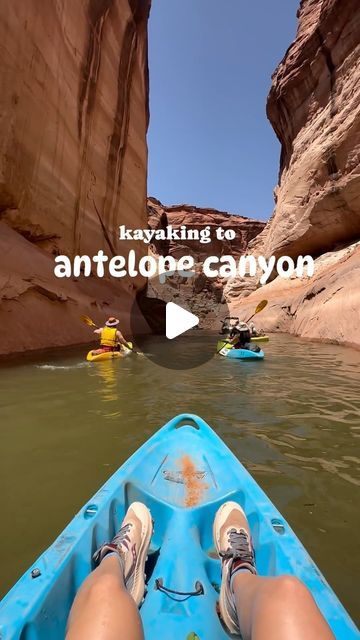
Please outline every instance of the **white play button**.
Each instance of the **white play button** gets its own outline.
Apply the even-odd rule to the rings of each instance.
[[[199,324],[199,318],[173,302],[166,303],[166,337],[171,340],[191,329]]]

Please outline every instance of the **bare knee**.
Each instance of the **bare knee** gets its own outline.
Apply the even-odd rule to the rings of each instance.
[[[96,600],[111,599],[114,595],[114,593],[118,592],[123,587],[117,576],[110,573],[98,573],[94,572],[92,579],[88,587],[88,595]]]
[[[312,596],[310,592],[302,581],[295,577],[290,575],[285,575],[274,578],[272,586],[272,590],[276,592],[277,596],[283,600],[294,600],[298,601],[300,600],[312,598]]]

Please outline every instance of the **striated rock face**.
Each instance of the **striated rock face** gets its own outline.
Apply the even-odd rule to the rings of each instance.
[[[342,249],[324,254],[316,260],[316,277],[285,281],[278,278],[241,302],[233,301],[232,310],[244,318],[250,316],[259,301],[265,298],[270,302],[265,310],[255,318],[256,327],[268,332],[277,331],[289,333],[310,339],[336,343],[359,348],[360,344],[359,312],[360,306],[360,289],[359,285],[360,269],[360,241]]]
[[[334,248],[337,244],[356,240],[360,234],[360,4],[351,0],[302,0],[299,12],[299,26],[296,40],[290,47],[275,73],[267,105],[267,114],[282,145],[279,185],[276,190],[276,207],[274,215],[254,246],[267,254],[296,256],[305,252],[317,255]]]
[[[0,339],[1,355],[56,346],[65,346],[77,343],[88,343],[94,339],[92,330],[82,324],[79,319],[80,314],[88,314],[98,325],[104,321],[104,317],[116,313],[121,321],[121,326],[125,333],[129,331],[129,317],[128,310],[132,303],[133,293],[130,289],[121,291],[121,304],[119,304],[119,286],[113,281],[106,284],[99,278],[59,279],[53,277],[53,262],[49,254],[24,238],[4,223],[0,223],[0,264],[6,266],[6,272],[1,266],[0,275],[1,298],[0,323],[2,334]]]
[[[211,256],[233,255],[235,258],[247,253],[248,244],[253,239],[263,230],[265,223],[260,221],[210,209],[200,208],[188,205],[163,206],[160,201],[153,198],[148,198],[149,225],[151,229],[165,228],[169,225],[178,230],[184,225],[189,229],[203,230],[209,226],[211,231],[211,242],[204,244],[197,240],[171,241],[159,241],[154,243],[151,248],[154,255],[172,255],[176,258],[186,255],[190,255],[194,257],[196,265],[194,278],[189,279],[183,278],[177,275],[167,281],[166,285],[158,285],[156,279],[148,285],[148,295],[150,299],[164,297],[189,307],[191,311],[199,316],[203,327],[209,327],[218,326],[219,318],[224,316],[225,291],[229,291],[230,282],[220,278],[207,278],[202,271],[202,264],[206,257]],[[221,241],[216,238],[215,229],[219,227],[230,228],[236,232],[236,237],[231,241],[225,240]],[[241,292],[248,286],[246,282]],[[237,290],[233,297],[239,296]],[[248,292],[256,288],[255,284]]]
[[[357,242],[360,238],[360,3],[353,0],[302,0],[299,11],[299,26],[297,36],[274,75],[267,108],[269,118],[282,144],[279,184],[275,191],[276,205],[274,214],[264,230],[251,245],[252,252],[269,256],[310,254],[317,257],[315,277],[308,281],[285,281],[278,278],[245,301],[253,306],[258,298],[268,298],[271,303],[259,320],[269,329],[288,331],[303,336],[360,346],[359,310],[360,306],[359,275],[360,258]]]
[[[114,283],[89,278],[76,284],[57,280],[52,273],[54,255],[95,254],[101,248],[108,256],[127,253],[130,248],[125,242],[117,243],[118,224],[147,226],[146,197],[147,156],[146,135],[148,120],[147,22],[151,0],[90,0],[72,3],[65,0],[49,0],[41,5],[35,0],[14,0],[0,16],[0,209],[2,250],[0,254],[0,321],[2,328],[0,353],[86,341],[89,333],[73,320],[74,315],[98,308],[98,317],[108,312],[119,313],[129,304],[131,289],[143,286],[143,281],[129,281],[117,285],[118,301]],[[49,328],[36,338],[39,318],[45,314]],[[19,313],[27,319],[19,333],[16,318]],[[143,244],[130,243],[142,255],[146,250]],[[21,248],[21,261],[14,264],[14,252]],[[65,288],[67,295],[57,293]],[[55,291],[53,297],[44,292]]]
[[[150,228],[164,228],[169,224],[175,229],[180,229],[183,224],[190,229],[202,230],[206,227],[210,227],[211,233],[211,242],[204,244],[195,240],[164,243],[155,243],[154,247],[157,252],[163,255],[170,254],[179,259],[182,255],[191,255],[200,263],[208,256],[213,255],[217,256],[228,255],[239,256],[245,254],[250,241],[264,229],[265,223],[260,221],[215,210],[187,205],[164,206],[160,201],[150,197],[148,201],[149,224]],[[236,237],[232,240],[216,240],[215,229],[221,226],[225,229],[230,228],[236,230]]]

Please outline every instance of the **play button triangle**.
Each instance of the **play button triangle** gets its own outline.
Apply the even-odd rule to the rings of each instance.
[[[171,340],[191,329],[199,324],[199,318],[195,315],[186,310],[173,302],[166,303],[166,337]]]

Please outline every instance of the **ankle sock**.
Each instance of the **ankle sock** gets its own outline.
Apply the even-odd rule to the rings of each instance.
[[[115,557],[118,559],[122,572],[124,572],[124,564],[123,560],[121,556],[118,552],[114,551],[109,551],[109,552],[105,554],[101,561],[102,562],[107,558],[111,557]]]
[[[235,577],[238,573],[252,573],[252,571],[246,565],[245,567],[243,563],[241,563],[235,561],[231,570],[230,577],[230,589],[233,594],[233,581]]]

